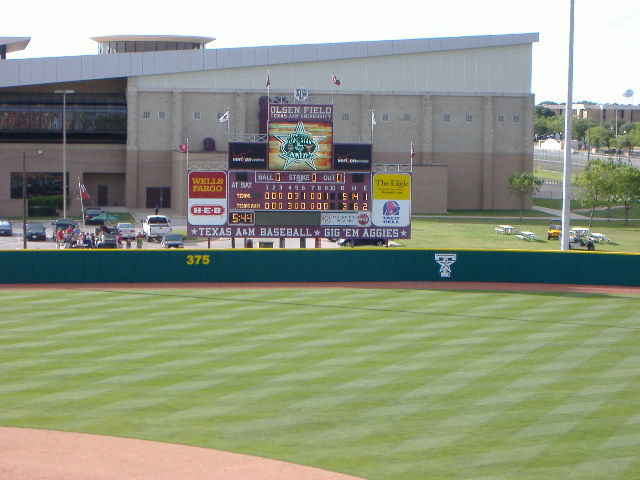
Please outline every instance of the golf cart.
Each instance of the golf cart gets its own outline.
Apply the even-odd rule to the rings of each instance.
[[[595,250],[595,246],[593,241],[588,237],[586,237],[576,232],[569,238],[569,249],[585,249],[589,251]]]
[[[558,220],[551,220],[550,225],[548,229],[548,240],[555,239],[559,239],[561,235],[562,231],[562,223]]]

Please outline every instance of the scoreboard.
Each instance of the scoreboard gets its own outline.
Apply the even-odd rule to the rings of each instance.
[[[372,173],[371,168],[371,149],[358,145],[333,145],[332,128],[332,106],[278,105],[270,107],[270,116],[268,142],[261,144],[230,144],[228,171],[190,171],[188,179],[188,235],[192,237],[287,238],[410,238],[411,173]]]
[[[281,210],[285,211],[370,210],[371,202],[371,173],[332,172],[236,172],[230,171],[228,206],[229,210]]]
[[[405,173],[386,173],[329,171],[317,172],[249,171],[235,171],[189,172],[188,235],[194,237],[282,238],[287,237],[334,238],[410,238],[410,175]]]

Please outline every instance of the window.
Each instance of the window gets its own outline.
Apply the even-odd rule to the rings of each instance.
[[[411,115],[409,114],[404,114],[403,120],[406,122],[410,122],[411,120]]]
[[[449,122],[451,121],[451,117],[450,114],[444,114],[443,117],[443,122]]]
[[[27,185],[26,189],[27,197],[38,196],[61,195],[63,188],[62,172],[25,172],[25,176]],[[10,197],[13,199],[22,199],[22,172],[11,172],[10,177]],[[67,171],[67,193],[69,190],[69,174]]]
[[[465,117],[465,122],[468,123],[472,123],[473,120],[473,116],[470,114],[466,114]]]
[[[165,119],[166,117],[166,112],[162,111],[158,112],[158,118],[161,119]]]
[[[151,117],[150,112],[148,111],[143,111],[143,116],[142,114],[143,119],[150,119]]]
[[[200,120],[201,118],[201,112],[193,112],[193,119],[196,120]]]
[[[387,113],[383,113],[381,117],[381,119],[383,122],[387,122],[389,119],[389,115]]]
[[[342,116],[342,120],[344,121],[348,121],[349,119],[349,115],[348,113],[344,113]]]
[[[519,123],[520,121],[520,117],[518,115],[514,115],[513,118],[513,123]]]
[[[499,123],[503,123],[501,124],[505,123],[505,116],[503,115],[498,115],[497,118],[497,122]]]

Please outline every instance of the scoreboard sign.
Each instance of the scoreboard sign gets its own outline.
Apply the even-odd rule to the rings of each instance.
[[[394,239],[410,237],[411,177],[408,173],[371,173],[371,146],[346,145],[334,153],[332,126],[333,105],[279,104],[269,106],[269,136],[265,150],[254,144],[229,144],[229,171],[189,172],[188,235],[192,237],[289,238],[383,238]]]

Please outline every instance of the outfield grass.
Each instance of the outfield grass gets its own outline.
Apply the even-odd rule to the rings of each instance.
[[[425,217],[412,219],[411,230],[411,239],[396,240],[401,246],[412,248],[444,248],[455,249],[470,248],[512,250],[516,249],[537,250],[560,250],[558,239],[547,240],[548,220],[541,219],[525,218],[521,221],[517,219],[483,218],[469,218]],[[632,222],[628,227],[619,221],[600,221],[595,223],[590,231],[602,233],[611,239],[611,243],[596,244],[596,250],[604,252],[623,252],[640,253],[640,222]],[[530,242],[520,240],[513,235],[504,235],[496,233],[494,228],[501,224],[510,224],[520,231],[533,231],[541,240]],[[588,221],[573,220],[572,226],[588,226]]]
[[[1,425],[86,432],[189,444],[280,459],[378,480],[454,479],[638,479],[640,473],[640,297],[612,295],[342,289],[67,291],[0,291],[0,421]]]

